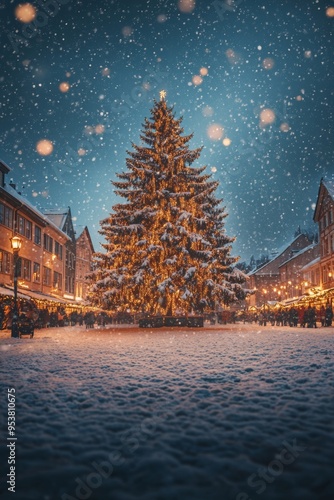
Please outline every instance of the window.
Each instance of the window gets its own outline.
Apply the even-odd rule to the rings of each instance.
[[[331,253],[334,253],[334,233],[332,233],[331,236]]]
[[[25,233],[25,220],[22,216],[18,216],[17,227],[18,232],[19,234],[24,235]]]
[[[43,268],[43,284],[46,285],[51,285],[51,269],[45,266]]]
[[[21,258],[21,265],[19,271],[19,277],[25,280],[30,281],[31,279],[31,261],[27,259],[23,258]]]
[[[54,270],[53,277],[53,287],[59,290],[61,290],[62,286],[62,275],[59,273],[55,271]]]
[[[33,282],[38,283],[40,283],[40,264],[39,264],[35,262],[33,264]]]
[[[1,203],[0,204],[0,224],[2,224],[10,228],[14,227],[13,226],[13,210],[9,207]]]
[[[0,273],[9,274],[10,274],[11,270],[11,257],[10,253],[6,252],[7,251],[0,250]]]
[[[37,226],[35,226],[34,237],[34,243],[38,245],[41,245],[41,228]]]
[[[18,215],[17,222],[17,227],[18,233],[24,236],[29,239],[33,238],[32,237],[32,224],[31,222],[20,215]]]
[[[332,219],[332,209],[330,209],[328,213],[328,219],[329,225],[332,224],[333,220]]]
[[[66,276],[65,291],[69,293],[74,293],[74,278],[71,276]]]
[[[58,258],[58,259],[62,260],[63,256],[63,248],[61,244],[59,242],[55,241],[55,253]]]
[[[32,223],[30,221],[26,220],[25,233],[26,238],[31,239],[32,239]]]
[[[68,250],[66,250],[66,267],[73,269],[74,269],[75,265],[75,255],[71,252]]]
[[[53,238],[46,234],[44,234],[44,249],[51,253],[52,253],[53,249]]]
[[[20,215],[18,215],[17,218],[17,232],[23,236],[24,236],[30,240],[31,240],[32,232],[32,226],[31,222]]]

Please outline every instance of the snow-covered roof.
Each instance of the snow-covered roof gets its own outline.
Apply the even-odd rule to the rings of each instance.
[[[60,229],[48,215],[43,213],[39,210],[33,205],[23,196],[17,192],[15,188],[7,184],[5,186],[0,188],[13,198],[15,198],[23,207],[27,207],[34,215],[45,222],[45,224],[51,226],[58,231],[62,232],[62,235],[66,237],[66,239],[70,239],[68,235]]]
[[[311,250],[319,245],[318,243],[312,243],[312,244],[294,253],[293,256],[288,259],[282,263],[279,267],[281,267],[298,257],[304,253]]]
[[[320,262],[320,256],[310,262],[306,264],[306,265],[301,268],[302,271],[307,269],[311,267],[312,267]]]
[[[62,230],[64,226],[68,213],[68,209],[62,209],[49,209],[43,210],[43,212],[58,228]]]
[[[302,234],[300,234],[295,237],[294,237],[288,242],[283,245],[276,250],[275,253],[274,257],[260,267],[252,271],[247,276],[251,276],[263,269],[275,260],[291,246],[294,242],[298,240],[301,235]],[[271,274],[275,274],[273,273],[268,273]]]
[[[317,200],[313,218],[315,222],[319,222],[320,215],[320,211],[326,191],[327,191],[330,197],[334,200],[334,177],[330,177],[332,178],[322,178],[320,184],[318,192]]]
[[[326,188],[329,194],[333,199],[334,201],[334,178],[332,178],[334,177],[326,179],[325,177],[322,181],[323,184]]]

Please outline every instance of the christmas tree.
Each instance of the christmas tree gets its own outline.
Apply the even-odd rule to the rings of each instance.
[[[107,309],[168,315],[214,310],[218,305],[227,304],[245,297],[245,291],[242,287],[246,276],[233,266],[239,259],[230,255],[234,239],[226,235],[224,221],[227,215],[219,200],[214,195],[219,183],[204,173],[206,167],[195,168],[190,166],[199,158],[202,148],[191,150],[188,145],[193,135],[183,135],[182,118],[176,120],[172,108],[167,106],[164,93],[161,93],[161,100],[154,103],[150,119],[145,119],[141,136],[142,146],[132,145],[133,151],[127,151],[126,172],[117,174],[119,181],[113,183],[117,195],[126,201],[113,206],[111,215],[101,222],[101,233],[107,242],[102,245],[106,252],[95,254],[95,270],[91,276],[92,284],[91,303]]]

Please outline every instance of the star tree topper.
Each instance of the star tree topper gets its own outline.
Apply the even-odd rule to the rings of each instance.
[[[161,101],[164,100],[167,94],[165,90],[161,90],[160,93],[160,99]]]

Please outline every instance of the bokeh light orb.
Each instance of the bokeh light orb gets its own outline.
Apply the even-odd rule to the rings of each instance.
[[[202,113],[204,117],[211,117],[214,113],[214,112],[213,108],[207,105],[202,109]]]
[[[38,141],[36,145],[36,151],[42,156],[46,156],[50,155],[53,151],[53,144],[50,140],[46,139],[41,139],[43,140]]]
[[[290,130],[290,127],[288,123],[287,122],[283,122],[280,126],[280,129],[281,131],[286,133],[287,132]]]
[[[262,63],[263,68],[267,70],[271,70],[274,66],[275,65],[275,61],[271,58],[265,58]]]
[[[178,0],[178,9],[183,13],[191,13],[195,8],[195,0]]]
[[[25,4],[20,4],[16,7],[15,12],[15,16],[17,20],[23,23],[28,23],[32,22],[35,18],[37,13],[36,9],[32,4],[28,3],[23,3]]]
[[[326,11],[326,15],[329,17],[334,17],[334,7],[328,7]]]
[[[96,125],[95,129],[95,133],[99,135],[99,134],[103,134],[105,130],[105,129],[104,125],[100,124],[99,124],[97,125]]]
[[[160,14],[157,16],[157,20],[159,23],[163,23],[167,21],[167,16],[164,14]]]
[[[227,147],[230,146],[231,142],[232,142],[231,139],[226,137],[226,138],[223,139],[222,144]]]
[[[200,70],[200,74],[203,76],[207,76],[208,72],[208,69],[206,67],[202,67]]]
[[[192,79],[192,83],[196,86],[200,85],[203,81],[203,80],[200,75],[195,75]]]
[[[207,133],[208,137],[212,140],[217,141],[222,139],[224,133],[224,129],[220,124],[214,123],[215,124],[211,124],[207,129]]]
[[[64,93],[68,92],[68,91],[70,88],[70,84],[67,82],[61,82],[59,85],[59,90]]]
[[[122,28],[122,33],[124,37],[126,37],[131,36],[131,35],[133,32],[133,30],[131,26],[126,26]]]
[[[266,108],[262,110],[260,114],[260,124],[263,125],[269,125],[275,122],[276,117],[275,113],[272,109],[268,108]]]

